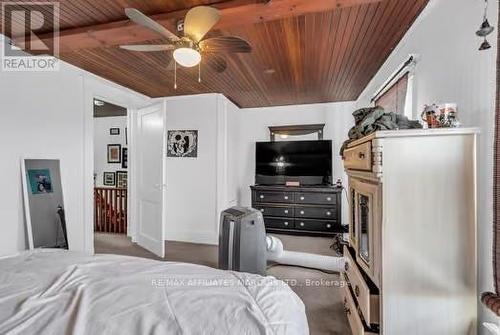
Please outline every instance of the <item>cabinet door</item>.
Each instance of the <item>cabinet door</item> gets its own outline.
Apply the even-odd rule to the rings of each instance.
[[[356,249],[357,247],[357,229],[356,210],[357,206],[356,205],[356,191],[351,186],[349,189],[349,233],[350,243],[352,247]]]
[[[377,284],[379,271],[377,267],[380,263],[379,255],[381,239],[380,238],[381,221],[380,223],[381,211],[380,196],[381,188],[381,184],[375,184],[358,179],[350,179],[351,194],[350,194],[352,205],[350,209],[350,213],[352,220],[351,224],[355,241],[354,249],[356,250],[356,258],[359,264]]]
[[[371,237],[373,233],[372,230],[372,199],[371,195],[361,193],[357,193],[357,197],[356,201],[357,205],[356,209],[356,213],[358,220],[359,237],[358,244],[358,254],[363,260],[366,264],[370,264],[372,259],[372,254]]]

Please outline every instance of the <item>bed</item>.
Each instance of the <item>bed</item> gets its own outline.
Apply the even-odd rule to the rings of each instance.
[[[67,251],[41,250],[0,258],[0,334],[196,334],[308,334],[308,326],[303,303],[285,283],[274,278],[221,270],[193,264],[165,262],[126,256],[110,255],[91,256]]]

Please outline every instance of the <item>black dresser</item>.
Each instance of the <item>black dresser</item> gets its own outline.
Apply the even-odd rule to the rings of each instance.
[[[303,235],[330,236],[343,232],[341,224],[341,201],[342,187],[297,187],[275,186],[257,186],[251,186],[252,194],[252,207],[262,211],[267,232]]]

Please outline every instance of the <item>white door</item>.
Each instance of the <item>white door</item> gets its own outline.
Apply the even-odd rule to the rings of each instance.
[[[161,257],[164,257],[165,248],[164,245],[164,217],[163,202],[165,189],[164,185],[165,181],[164,177],[165,149],[165,112],[163,103],[159,103],[139,110],[137,117],[138,124],[136,141],[137,145],[136,158],[137,156],[137,188],[138,192],[137,201],[137,229],[136,240],[139,245]]]

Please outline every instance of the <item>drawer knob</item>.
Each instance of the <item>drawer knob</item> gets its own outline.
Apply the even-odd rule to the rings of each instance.
[[[331,224],[327,224],[326,226],[327,228],[331,228]]]
[[[284,213],[287,214],[290,212],[288,210],[284,210]]]
[[[349,271],[349,263],[346,262],[344,266],[344,268],[346,272]]]
[[[287,200],[290,198],[288,196],[284,196],[284,199]]]
[[[304,200],[306,199],[302,196],[301,195],[300,200]]]
[[[304,226],[304,222],[300,222],[300,226],[303,227]]]
[[[264,199],[264,195],[260,195],[260,199]]]
[[[302,209],[300,212],[301,215],[304,215],[304,211]]]
[[[360,159],[364,159],[365,158],[365,154],[362,152],[360,152],[359,151],[358,156]]]
[[[331,212],[329,211],[327,211],[326,214],[327,216],[331,216]]]
[[[333,199],[331,197],[327,197],[326,199],[327,201],[331,201]]]
[[[289,225],[289,222],[284,222],[284,225],[287,226]]]
[[[360,292],[360,290],[358,286],[356,284],[354,291],[354,292],[357,298],[358,296],[359,298]]]

